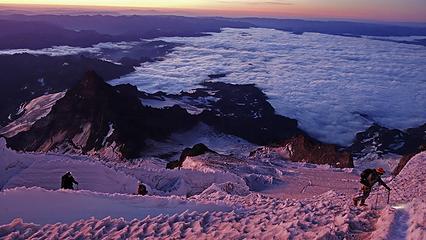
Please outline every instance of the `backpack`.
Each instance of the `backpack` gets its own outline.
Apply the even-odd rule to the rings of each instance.
[[[361,178],[360,183],[362,183],[362,184],[367,186],[369,185],[368,176],[374,172],[374,170],[372,169],[365,169],[360,175]]]

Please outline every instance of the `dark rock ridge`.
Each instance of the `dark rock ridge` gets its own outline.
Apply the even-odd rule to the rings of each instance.
[[[200,114],[199,118],[204,122],[221,132],[233,135],[238,136],[250,142],[260,145],[265,145],[285,139],[287,139],[298,134],[305,134],[298,127],[297,120],[276,114],[274,109],[263,92],[254,85],[250,84],[242,85],[236,85],[217,82],[206,82],[202,84],[205,88],[201,89],[194,93],[195,96],[205,94],[209,92],[214,92],[214,97],[218,99],[217,101],[212,101],[209,107]]]
[[[144,99],[153,100],[157,100],[160,106],[169,100],[173,100],[177,104],[191,111],[197,110],[196,115],[197,119],[216,129],[217,131],[240,137],[252,143],[263,145],[274,143],[301,134],[307,135],[303,131],[298,128],[297,120],[276,114],[274,109],[267,99],[266,95],[253,84],[246,84],[240,85],[217,82],[205,82],[200,84],[202,87],[190,92],[182,92],[176,95],[160,92],[153,94],[141,93],[140,97],[144,102]]]
[[[151,139],[159,141],[166,140],[171,133],[179,131],[187,130],[202,122],[221,132],[239,137],[259,145],[265,145],[276,143],[291,144],[293,151],[290,159],[294,161],[302,161],[344,167],[352,166],[350,157],[336,150],[336,146],[321,143],[312,139],[297,127],[297,121],[283,116],[277,115],[264,94],[254,85],[237,85],[222,83],[204,82],[202,87],[190,92],[183,92],[177,95],[170,95],[160,92],[153,94],[138,91],[136,87],[129,85],[110,86],[101,79],[95,72],[91,71],[77,85],[66,92],[65,96],[56,102],[49,114],[35,122],[30,128],[7,139],[8,146],[16,150],[33,151],[45,151],[74,152],[114,159],[129,159],[139,157],[145,148],[144,140]],[[192,156],[211,151],[205,145],[197,145],[190,149],[184,150],[180,159],[167,167],[180,167],[186,156]],[[172,102],[174,106],[158,108],[150,107],[143,102],[148,102],[154,105],[157,101],[161,107],[168,101]]]
[[[183,163],[187,157],[192,157],[202,155],[206,153],[216,153],[205,145],[201,143],[195,145],[191,148],[185,148],[182,152],[180,156],[179,160],[173,161],[168,163],[166,167],[166,168],[170,169],[181,168],[183,164]]]
[[[271,146],[260,148],[250,153],[250,157],[261,157],[273,155],[282,157],[283,158],[295,162],[303,162],[315,164],[325,164],[340,168],[353,168],[354,166],[353,159],[351,153],[346,151],[341,150],[335,145],[322,143],[308,136],[303,135],[299,135]]]
[[[105,80],[109,80],[114,79],[131,72],[135,69],[130,66],[120,65],[105,61],[81,56],[60,56],[52,57],[44,55],[18,54],[13,55],[0,55],[0,125],[4,125],[9,121],[8,116],[12,113],[16,113],[20,105],[37,97],[50,93],[54,93],[68,89],[76,85],[84,74],[86,70],[93,69],[104,77]]]
[[[275,29],[300,34],[307,32],[315,32],[319,33],[354,37],[369,36],[426,36],[426,29],[423,25],[413,26],[398,24],[362,23],[358,22],[332,21],[324,21],[289,19],[257,18],[240,18],[236,19],[217,17],[200,17],[196,18],[192,17],[170,16],[135,16],[87,15],[72,16],[68,15],[32,15],[14,14],[12,15],[2,15],[0,18],[17,21],[21,21],[42,22],[59,26],[62,28],[74,30],[91,30],[101,34],[119,37],[120,41],[133,40],[137,40],[140,38],[152,38],[168,36],[199,36],[207,32],[218,32],[223,28],[244,28],[255,27]],[[424,41],[414,41],[408,43],[415,44],[424,45]]]
[[[144,140],[148,138],[158,140],[163,139],[173,132],[191,127],[195,123],[195,119],[184,110],[178,106],[162,109],[156,109],[143,106],[137,96],[138,92],[135,87],[128,85],[122,85],[113,87],[105,83],[94,71],[87,73],[85,78],[77,85],[66,93],[64,97],[56,102],[51,111],[47,116],[39,120],[27,132],[22,132],[6,140],[10,148],[28,151],[48,151],[53,150],[66,151],[70,149],[86,154],[98,153],[104,157],[115,159],[120,158],[134,158],[139,156],[141,150],[144,146]]]
[[[220,73],[216,74],[210,74],[207,76],[211,79],[217,79],[226,77],[228,75],[225,73]]]
[[[372,152],[378,155],[379,157],[385,154],[390,153],[401,155],[408,155],[418,152],[420,146],[426,144],[426,123],[416,128],[411,128],[404,130],[386,128],[374,123],[370,128],[363,132],[358,133],[352,145],[347,150],[351,151],[355,157],[359,158],[367,155]]]
[[[66,29],[79,30],[91,30],[101,34],[105,34],[115,36],[124,41],[144,39],[151,39],[160,37],[191,36],[202,36],[209,32],[220,32],[222,28],[244,28],[255,27],[251,24],[233,19],[227,19],[204,17],[189,17],[165,15],[150,15],[143,16],[139,15],[123,16],[99,15],[80,15],[76,16],[68,15],[31,15],[15,14],[13,15],[6,15],[0,16],[0,18],[18,21],[37,21],[56,25]]]
[[[335,167],[342,168],[353,168],[354,166],[352,157],[350,153],[345,151],[341,151],[337,149],[336,145],[330,144],[325,144],[306,136],[300,135],[298,136],[283,142],[280,146],[284,146],[288,150],[289,156],[289,160],[297,162],[305,162],[317,164],[327,164]]]

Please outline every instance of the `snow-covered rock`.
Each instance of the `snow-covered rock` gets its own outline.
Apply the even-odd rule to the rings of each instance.
[[[248,186],[240,184],[236,184],[231,182],[225,182],[227,183],[217,184],[215,183],[213,184],[201,193],[201,195],[223,194],[238,195],[244,196],[250,194],[250,192]]]
[[[40,97],[34,99],[27,104],[21,107],[21,108],[16,115],[21,115],[17,120],[12,122],[6,126],[0,129],[0,135],[7,137],[12,137],[21,132],[29,130],[32,125],[38,120],[47,115],[51,110],[54,104],[65,95],[65,91],[57,93],[44,95]]]

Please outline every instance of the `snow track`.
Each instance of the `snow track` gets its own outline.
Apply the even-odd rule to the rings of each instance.
[[[406,210],[402,208],[397,210],[394,215],[394,220],[391,226],[390,227],[390,231],[388,236],[388,240],[399,240],[406,239],[407,235],[408,228],[409,214]]]

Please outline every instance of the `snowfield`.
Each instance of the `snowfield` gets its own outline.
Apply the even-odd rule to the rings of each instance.
[[[346,199],[332,191],[309,201],[281,200],[266,197],[258,194],[254,194],[244,197],[227,195],[222,192],[210,193],[193,197],[188,201],[207,202],[213,202],[218,204],[229,203],[233,205],[233,211],[191,211],[190,207],[187,211],[179,214],[161,215],[145,217],[128,221],[123,218],[115,219],[108,217],[101,219],[92,218],[74,222],[70,224],[63,224],[59,223],[46,225],[26,224],[20,219],[16,219],[9,224],[0,227],[0,235],[13,237],[53,238],[88,239],[108,237],[114,239],[136,238],[161,239],[171,238],[178,239],[194,239],[198,238],[205,239],[211,238],[236,239],[248,238],[253,239],[327,239],[333,236],[342,238],[360,231],[369,230],[369,211],[361,211],[341,203]],[[133,209],[142,215],[145,208]],[[148,202],[142,198],[140,203]],[[135,212],[131,216],[136,216]]]
[[[393,189],[390,200],[390,204],[386,204],[386,192],[375,190],[367,201],[368,207],[360,208],[353,206],[352,199],[358,188],[358,176],[349,169],[335,169],[331,167],[292,163],[277,159],[254,158],[209,154],[188,158],[180,170],[165,169],[165,162],[154,158],[144,159],[134,163],[113,163],[76,155],[20,153],[7,149],[3,139],[0,143],[0,193],[0,239],[204,239],[406,239],[425,239],[426,193],[424,188],[426,171],[424,166],[426,152],[416,155],[396,178],[387,180]],[[58,190],[61,176],[66,170],[71,170],[79,183],[79,190]],[[137,181],[141,181],[148,186],[149,196],[139,196],[132,194],[136,191]]]
[[[135,196],[120,194],[116,194],[98,193],[85,190],[78,191],[62,190],[55,191],[42,189],[37,187],[31,188],[20,188],[8,189],[1,193],[0,202],[2,215],[0,219],[0,224],[4,224],[9,222],[18,216],[29,222],[33,222],[45,224],[58,222],[71,223],[80,219],[86,219],[91,217],[102,218],[109,217],[118,218],[123,217],[128,220],[136,218],[142,219],[150,215],[171,215],[188,211],[196,211],[200,212],[211,211],[220,211],[225,212],[232,209],[224,204],[216,204],[197,202],[176,197],[169,197]],[[19,205],[19,209],[10,209],[9,207],[15,205]]]

